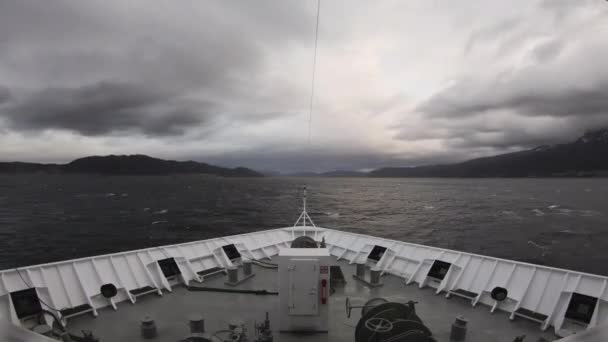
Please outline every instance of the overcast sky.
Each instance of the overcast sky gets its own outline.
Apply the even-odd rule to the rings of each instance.
[[[586,130],[608,126],[608,2],[601,0],[492,1],[482,0],[452,1],[321,1],[316,84],[310,146],[308,142],[308,111],[313,58],[316,0],[268,1],[162,1],[0,0],[0,160],[62,162],[87,155],[143,153],[162,158],[199,160],[227,166],[243,165],[258,169],[286,171],[356,169],[449,162],[571,140]]]

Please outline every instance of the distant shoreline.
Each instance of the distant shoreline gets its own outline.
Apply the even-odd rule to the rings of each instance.
[[[304,177],[357,178],[365,177],[378,178],[604,178],[608,177],[608,128],[589,132],[573,142],[549,146],[541,146],[527,150],[468,160],[460,163],[407,167],[387,167],[365,172],[345,170],[338,170],[326,172],[300,172],[288,174],[282,174],[270,171],[265,174],[245,167],[227,168],[194,161],[183,161],[165,160],[142,155],[117,155],[84,157],[65,164],[47,164],[16,162],[0,163],[0,173],[72,173],[95,174],[134,175],[208,174],[226,177]]]
[[[200,174],[224,177],[263,177],[262,174],[250,169],[241,167],[233,168],[228,168],[192,161],[181,161],[165,160],[142,155],[112,155],[108,156],[95,156],[80,158],[66,164],[46,164],[15,162],[0,163],[0,174],[23,174],[27,173],[50,174],[86,174],[109,175],[167,175],[190,174]]]

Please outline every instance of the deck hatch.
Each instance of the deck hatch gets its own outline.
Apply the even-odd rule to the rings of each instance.
[[[450,291],[450,293],[461,297],[469,299],[473,299],[477,297],[478,295],[478,294],[473,292],[462,289],[455,289],[457,290]]]
[[[444,279],[451,265],[450,263],[439,260],[435,260],[428,273],[427,272],[427,276],[440,280]]]
[[[240,253],[234,244],[230,244],[222,247],[226,255],[231,261],[237,259],[241,257],[241,255]]]
[[[548,317],[547,315],[527,309],[523,308],[518,308],[515,312],[518,316],[522,316],[541,323],[545,321]]]
[[[136,296],[138,296],[153,292],[156,292],[157,290],[156,288],[149,286],[145,286],[140,288],[130,290],[129,292],[133,295]]]
[[[41,303],[37,294],[35,288],[28,289],[12,292],[10,294],[13,305],[18,318],[20,319],[40,314],[42,311]]]
[[[386,251],[387,249],[386,247],[375,245],[371,251],[368,256],[368,259],[374,260],[374,261],[378,262],[382,257]]]
[[[92,311],[93,308],[88,304],[83,304],[78,306],[70,308],[66,308],[59,311],[63,317],[70,317],[75,316],[79,314],[88,312]]]
[[[226,273],[225,269],[223,268],[217,267],[213,267],[211,268],[197,272],[197,273],[199,276],[208,277],[217,274],[222,273]]]
[[[569,319],[589,324],[591,320],[594,311],[597,304],[597,298],[577,293],[573,293],[571,298],[566,312],[565,317]]]
[[[158,260],[158,263],[165,277],[168,278],[181,274],[181,272],[174,258],[168,258],[164,259]]]

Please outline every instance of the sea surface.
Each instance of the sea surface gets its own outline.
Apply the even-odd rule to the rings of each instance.
[[[196,240],[292,225],[301,211],[301,185],[308,184],[308,210],[317,225],[411,242],[601,274],[608,275],[608,179],[383,179],[361,178],[267,178],[253,179],[217,178],[200,175],[159,176],[20,175],[0,175],[0,269]]]

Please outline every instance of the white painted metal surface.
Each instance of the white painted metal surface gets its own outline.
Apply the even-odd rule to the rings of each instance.
[[[7,342],[56,342],[57,340],[46,337],[24,328],[20,327],[9,322],[0,321],[0,341]]]
[[[559,342],[601,342],[608,341],[608,324],[604,324],[587,330],[583,332],[578,333],[559,340]]]
[[[110,306],[117,310],[116,302],[128,301],[137,305],[137,289],[146,289],[160,295],[167,291],[172,291],[172,284],[164,277],[157,260],[174,257],[185,282],[200,280],[199,272],[218,267],[223,268],[232,264],[220,247],[233,243],[245,259],[262,259],[274,256],[294,238],[303,235],[324,239],[331,255],[352,263],[365,261],[374,245],[388,248],[376,265],[385,272],[402,277],[405,283],[435,288],[437,292],[458,295],[457,291],[467,291],[472,305],[487,304],[489,314],[497,309],[510,312],[512,318],[517,316],[537,321],[543,330],[552,325],[558,334],[566,335],[572,332],[565,323],[565,314],[573,292],[599,298],[587,330],[608,321],[608,277],[455,251],[329,229],[308,226],[277,229],[180,244],[99,256],[0,271],[0,321],[19,325],[10,297],[10,292],[35,287],[40,298],[52,309],[63,309],[89,305],[91,309],[85,313],[96,315],[99,308]],[[439,282],[430,280],[427,275],[435,260],[447,261],[451,266],[444,279]],[[118,295],[112,299],[107,299],[100,295],[100,285],[113,282],[118,289]],[[508,289],[508,299],[498,303],[490,297],[490,292],[496,285]]]
[[[329,323],[328,299],[330,286],[329,271],[332,259],[327,248],[283,248],[279,251],[278,262],[279,303],[280,331],[306,331],[327,332]]]
[[[542,329],[546,329],[550,326],[554,327],[558,335],[567,335],[576,331],[563,330],[564,317],[569,301],[573,293],[578,293],[599,298],[587,330],[608,320],[608,294],[606,290],[607,277],[555,268],[426,246],[333,230],[329,230],[323,234],[333,256],[355,262],[361,262],[374,245],[386,247],[387,251],[378,263],[386,272],[403,277],[408,284],[417,283],[420,287],[429,286],[436,288],[438,293],[463,290],[475,295],[470,299],[473,306],[482,303],[488,305],[491,311],[498,309],[510,312],[512,320],[516,315],[529,319],[538,321]],[[435,260],[450,262],[452,266],[443,280],[438,285],[428,281],[427,273]],[[506,301],[498,302],[490,297],[490,292],[497,286],[506,288],[510,292]],[[546,319],[536,319],[520,313],[524,309],[542,316]]]

